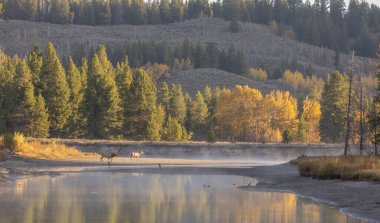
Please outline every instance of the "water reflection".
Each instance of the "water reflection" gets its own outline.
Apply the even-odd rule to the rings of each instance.
[[[250,182],[255,183],[251,178],[233,176],[199,175],[175,175],[112,173],[97,173],[75,174],[55,177],[39,177],[20,180],[11,194],[0,194],[0,222],[4,223],[11,222],[51,222],[64,223],[101,222],[114,223],[118,222],[129,223],[177,222],[192,223],[196,222],[209,223],[245,223],[260,222],[271,223],[304,222],[313,223],[336,222],[362,222],[346,216],[335,209],[306,200],[289,193],[263,192],[246,191],[233,187],[233,185],[246,185]]]

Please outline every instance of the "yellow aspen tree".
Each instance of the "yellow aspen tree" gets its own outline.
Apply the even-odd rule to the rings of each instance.
[[[320,102],[315,102],[311,100],[307,97],[303,102],[303,111],[301,117],[305,122],[306,143],[307,142],[312,143],[316,143],[320,141],[319,128],[319,124],[321,116],[321,107],[319,103]]]

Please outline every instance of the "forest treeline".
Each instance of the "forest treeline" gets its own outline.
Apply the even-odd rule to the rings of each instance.
[[[171,73],[192,68],[217,68],[232,73],[250,77],[248,64],[245,56],[241,49],[236,49],[233,44],[226,49],[221,48],[216,42],[208,42],[202,45],[200,42],[194,43],[186,39],[172,47],[166,41],[156,42],[151,41],[141,42],[130,42],[121,47],[109,49],[113,47],[106,48],[109,56],[109,60],[116,66],[117,62],[122,60],[128,54],[129,64],[132,68],[137,68],[151,64],[161,64],[167,66]],[[266,75],[265,79],[280,79],[287,70],[294,72],[299,71],[310,77],[315,74],[313,66],[310,64],[306,66],[300,64],[294,57],[291,61],[283,60],[278,65],[272,72],[268,72],[269,69],[263,65],[259,65],[259,69],[265,71]],[[77,64],[81,65],[83,57],[91,57],[95,50],[91,48],[86,54],[84,45],[77,45],[73,51],[71,56]],[[63,64],[67,64],[69,58],[63,57]]]
[[[154,63],[165,64],[175,69],[176,68],[181,69],[182,66],[197,68],[218,68],[233,73],[243,75],[247,74],[248,68],[245,56],[241,50],[237,49],[232,45],[226,50],[220,48],[216,42],[209,42],[203,45],[198,42],[194,44],[186,38],[183,42],[179,43],[174,47],[172,47],[165,41],[157,43],[153,42],[135,42],[129,43],[123,48],[117,48],[109,52],[110,61],[114,64],[122,60],[127,54],[132,68],[137,68],[149,63]],[[82,53],[76,54],[76,60],[80,60],[77,56],[86,56]]]
[[[233,89],[212,89],[208,87],[196,94],[193,98],[184,91],[180,85],[162,83],[156,86],[152,79],[152,74],[141,68],[132,70],[127,56],[114,67],[109,59],[104,46],[100,44],[89,61],[85,57],[79,68],[70,57],[65,67],[59,58],[53,45],[49,43],[43,54],[36,47],[26,58],[10,57],[0,52],[0,135],[15,132],[19,132],[32,137],[93,138],[107,138],[116,139],[186,141],[193,139],[215,141],[284,142],[342,142],[344,137],[348,92],[347,76],[338,72],[329,75],[324,83],[318,89],[324,88],[322,92],[306,91],[302,100],[297,100],[289,92],[277,91],[264,95],[258,90],[243,86],[237,86]],[[301,89],[307,83],[316,83],[321,81],[311,82],[311,78],[301,78],[299,72],[286,71],[283,81],[295,80],[296,87]],[[366,117],[370,117],[372,98],[365,97],[365,107]],[[357,116],[359,106],[353,108],[353,130],[359,123]],[[355,130],[353,138],[357,138],[358,134]],[[371,139],[369,130],[366,139]],[[369,128],[367,120],[364,125]]]
[[[180,0],[156,0],[152,1],[134,0],[0,0],[0,15],[6,19],[14,19],[34,21],[43,21],[52,23],[67,24],[102,25],[131,24],[137,25],[170,23],[205,16],[210,16],[235,21],[251,22],[275,26],[275,31],[278,35],[291,37],[314,45],[335,50],[338,56],[340,52],[347,53],[353,49],[361,56],[375,57],[376,46],[380,39],[379,35],[380,29],[380,8],[374,4],[370,5],[365,1],[351,0],[347,6],[344,0],[316,0],[312,5],[309,1],[295,0],[227,0],[211,2],[199,0],[184,1]],[[232,31],[239,31],[238,27],[233,27]]]

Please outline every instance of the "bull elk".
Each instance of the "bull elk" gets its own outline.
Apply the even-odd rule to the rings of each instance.
[[[141,155],[145,153],[141,150],[140,152],[134,152],[130,153],[130,158],[132,161],[132,158],[136,158],[136,159],[140,158]]]
[[[102,163],[103,159],[103,158],[107,158],[108,160],[108,162],[112,162],[112,159],[117,156],[118,150],[114,151],[112,151],[108,153],[103,152],[100,154],[101,156],[100,160]]]

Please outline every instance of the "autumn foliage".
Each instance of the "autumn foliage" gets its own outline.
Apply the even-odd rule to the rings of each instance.
[[[282,142],[282,134],[286,129],[290,130],[293,135],[298,135],[298,117],[297,100],[287,92],[275,91],[267,95],[263,96],[259,90],[250,88],[247,86],[237,86],[232,90],[223,90],[220,94],[216,109],[216,129],[218,137],[222,140],[232,140],[258,142]]]

